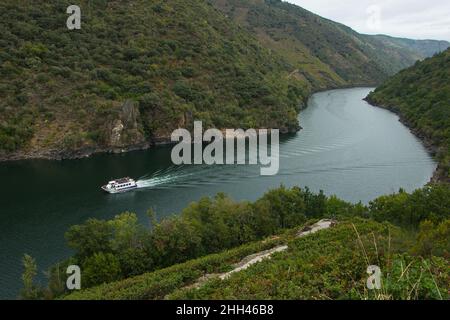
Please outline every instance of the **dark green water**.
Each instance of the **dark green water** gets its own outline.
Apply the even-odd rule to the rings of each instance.
[[[362,100],[370,90],[365,88],[330,91],[314,95],[309,104],[309,108],[301,113],[301,124],[304,129],[297,134],[282,139],[280,147],[280,173],[275,176],[265,177],[259,176],[259,166],[194,166],[172,167],[170,157],[171,147],[165,147],[120,155],[100,155],[88,159],[67,161],[24,161],[0,164],[0,290],[0,298],[15,298],[21,286],[21,258],[24,253],[31,254],[37,261],[41,272],[50,265],[71,254],[65,245],[64,233],[71,225],[79,223],[91,217],[106,219],[126,210],[136,212],[142,220],[148,208],[153,207],[161,217],[178,211],[189,203],[205,195],[212,195],[223,191],[238,199],[256,199],[269,189],[281,184],[307,186],[316,191],[322,189],[328,194],[333,194],[352,202],[362,201],[367,202],[383,194],[396,192],[401,186],[410,191],[422,186],[429,181],[435,168],[435,164],[419,141],[398,120],[397,116],[385,110],[372,107]],[[141,177],[141,182],[155,187],[117,195],[106,195],[98,187],[108,179],[122,176]]]

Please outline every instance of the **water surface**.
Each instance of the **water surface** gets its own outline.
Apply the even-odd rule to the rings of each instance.
[[[170,146],[119,155],[99,155],[88,159],[65,161],[23,161],[0,164],[0,298],[15,298],[21,286],[21,258],[25,252],[36,258],[40,271],[71,254],[64,242],[64,233],[71,225],[80,223],[91,217],[106,219],[126,210],[136,212],[143,222],[148,208],[154,208],[160,217],[177,212],[189,203],[207,195],[226,192],[236,199],[255,200],[270,188],[275,188],[282,184],[289,186],[308,186],[315,191],[324,190],[327,195],[335,194],[346,200],[354,202],[362,201],[366,203],[380,195],[395,192],[401,187],[411,191],[422,186],[429,181],[436,165],[418,139],[412,135],[408,129],[399,122],[396,115],[383,109],[372,107],[362,100],[372,89],[363,88],[328,91],[316,94],[310,99],[309,107],[300,114],[300,120],[303,130],[297,134],[282,138],[280,149],[280,171],[278,175],[267,177],[259,176],[259,166],[193,166],[173,167],[170,158]],[[130,176],[154,187],[117,195],[108,195],[101,192],[99,187],[110,178]]]

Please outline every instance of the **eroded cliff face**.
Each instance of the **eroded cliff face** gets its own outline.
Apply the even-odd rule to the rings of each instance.
[[[76,123],[72,123],[66,126],[60,126],[49,123],[41,123],[36,126],[36,131],[33,138],[26,147],[14,152],[0,152],[0,161],[38,158],[45,159],[56,159],[54,160],[81,158],[89,156],[96,153],[106,152],[119,153],[134,150],[149,148],[152,144],[151,139],[145,135],[142,126],[142,121],[137,102],[131,100],[127,100],[122,103],[118,103],[112,107],[113,112],[101,119],[95,119],[96,129],[98,136],[96,141],[92,140],[87,134],[80,130]],[[46,139],[50,134],[54,138],[50,139]]]
[[[140,115],[138,107],[136,103],[130,100],[126,100],[123,104],[118,118],[114,120],[110,126],[108,142],[107,147],[111,148],[111,151],[118,152],[122,151],[134,146],[143,145],[147,142],[141,125],[140,124]]]
[[[119,119],[120,120],[116,120],[111,131],[110,144],[113,146],[120,146],[121,141],[122,139],[122,135],[124,128],[124,126],[121,120]]]

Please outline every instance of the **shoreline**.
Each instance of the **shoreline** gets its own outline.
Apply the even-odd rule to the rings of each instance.
[[[24,160],[47,160],[52,161],[75,160],[89,158],[92,156],[100,154],[119,154],[136,151],[142,151],[150,149],[154,147],[171,145],[176,143],[171,141],[170,137],[157,137],[152,140],[143,142],[137,144],[120,147],[103,147],[89,146],[80,148],[76,150],[59,150],[55,149],[39,150],[23,150],[7,154],[0,153],[0,163],[5,162],[12,162]],[[304,107],[300,109],[299,113],[307,108],[309,99],[315,94],[332,90],[359,88],[372,88],[377,85],[362,84],[360,85],[349,85],[320,89],[311,92],[307,99]],[[280,136],[285,135],[292,134],[291,130],[282,130],[282,128],[278,128],[280,131]],[[299,122],[299,129],[295,132],[299,132],[302,128]]]
[[[91,146],[82,148],[75,150],[60,150],[52,149],[41,151],[30,151],[32,152],[22,151],[5,155],[0,154],[0,163],[5,162],[12,162],[26,160],[47,160],[52,161],[75,160],[89,158],[92,156],[102,154],[119,154],[137,151],[147,150],[154,147],[175,144],[168,138],[158,138],[153,140],[131,145],[120,147],[99,147]]]
[[[409,129],[409,130],[414,136],[420,140],[422,144],[425,148],[430,156],[437,162],[437,166],[428,184],[438,183],[443,182],[447,182],[443,171],[442,164],[437,158],[439,146],[428,136],[420,130],[412,126],[410,122],[397,110],[394,107],[377,104],[368,97],[362,99],[367,102],[370,106],[387,110],[395,114],[399,117],[399,122]]]
[[[52,149],[41,151],[21,151],[10,154],[0,154],[0,163],[5,162],[11,162],[31,160],[64,161],[67,160],[77,160],[89,158],[96,155],[107,154],[113,155],[126,153],[136,151],[143,151],[151,149],[155,147],[172,145],[177,143],[171,141],[170,137],[159,137],[152,140],[132,145],[120,147],[99,147],[91,146],[82,148],[75,150],[60,150]],[[430,156],[437,162],[437,166],[428,184],[446,182],[446,179],[441,164],[436,157],[438,153],[438,147],[433,140],[417,129],[412,126],[404,117],[404,116],[393,107],[380,105],[372,101],[367,96],[363,100],[367,102],[370,106],[387,110],[395,114],[399,117],[399,121],[408,128],[413,135],[420,140]],[[374,88],[374,85],[353,85],[322,89],[314,91],[308,96],[307,101],[315,94],[332,90],[336,90],[356,88]],[[308,103],[306,102],[304,107],[300,109],[299,113],[308,108]],[[292,132],[280,132],[280,136],[292,134]],[[303,128],[300,126],[298,132]]]

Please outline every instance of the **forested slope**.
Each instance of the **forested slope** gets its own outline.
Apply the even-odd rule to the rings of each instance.
[[[378,84],[389,76],[404,68],[409,67],[417,61],[447,48],[450,44],[444,41],[421,41],[395,38],[384,36],[375,36],[360,34],[346,26],[321,17],[295,5],[278,0],[208,0],[237,23],[245,27],[259,39],[261,43],[282,55],[298,68],[298,74],[308,79],[315,89],[324,85],[369,85]],[[316,81],[322,78],[326,81]]]
[[[64,0],[47,2],[6,0],[0,3],[0,27],[2,31],[0,59],[1,72],[0,85],[0,147],[4,157],[41,156],[71,156],[72,151],[86,152],[144,146],[149,142],[167,139],[172,131],[180,126],[190,128],[193,119],[203,120],[205,126],[228,127],[275,127],[293,131],[298,129],[297,112],[309,93],[304,83],[289,76],[293,69],[284,59],[264,48],[248,33],[232,23],[203,0],[137,1],[81,1],[82,15],[82,30],[67,30],[66,25],[66,9],[72,2]]]
[[[2,32],[0,55],[0,160],[35,157],[54,158],[72,158],[102,151],[120,152],[166,142],[173,129],[180,127],[190,128],[194,119],[202,120],[207,127],[278,127],[284,132],[299,130],[297,114],[313,91],[323,89],[359,85],[373,85],[381,82],[391,73],[409,65],[423,57],[420,53],[367,38],[342,25],[319,17],[299,7],[277,1],[246,1],[220,0],[209,2],[205,0],[129,1],[84,0],[79,2],[82,12],[82,29],[69,31],[66,27],[68,0],[43,1],[5,0],[0,3],[0,25]]]
[[[450,48],[444,52],[433,57],[417,63],[412,67],[401,72],[384,83],[368,96],[368,101],[375,105],[385,107],[399,114],[402,120],[416,132],[431,148],[436,154],[440,164],[435,179],[450,182],[450,82]]]
[[[316,299],[363,298],[367,265],[374,264],[382,268],[386,286],[378,295],[386,294],[386,298],[439,298],[440,294],[445,296],[448,283],[450,188],[434,184],[409,194],[403,191],[374,199],[368,206],[348,203],[337,198],[295,187],[291,189],[281,188],[269,191],[256,202],[236,202],[223,194],[192,203],[179,214],[157,222],[153,213],[149,214],[151,227],[138,221],[135,214],[124,213],[109,221],[92,219],[70,228],[66,234],[67,243],[74,253],[72,257],[55,265],[50,271],[48,287],[43,289],[28,280],[21,295],[26,298],[52,298],[66,296],[70,299],[148,299],[177,298]],[[250,255],[279,246],[289,246],[272,256],[272,261],[252,264],[247,270],[236,273],[223,282],[217,275],[232,270],[236,264]],[[73,264],[82,268],[82,291],[70,294],[65,287],[66,267]],[[337,225],[310,235],[305,234],[316,221],[323,218],[332,219]],[[404,281],[400,281],[399,272],[410,263],[412,267]],[[191,287],[200,281],[202,285],[198,290]],[[439,292],[433,282],[433,276],[438,284]]]

